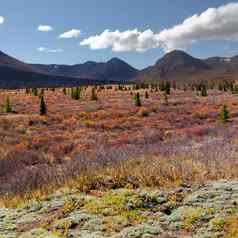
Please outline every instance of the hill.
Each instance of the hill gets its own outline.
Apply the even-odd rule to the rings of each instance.
[[[83,76],[78,78],[76,69],[72,74],[68,73],[68,66],[63,67],[49,66],[36,67],[33,65],[25,63],[10,56],[0,51],[0,88],[9,88],[13,89],[15,88],[38,87],[50,87],[71,86],[93,84],[107,83],[106,78],[102,77],[91,77],[87,73],[81,75]],[[113,72],[114,67],[108,67],[106,72]],[[123,71],[123,66],[118,69]],[[89,66],[88,68],[89,72],[91,70]],[[127,74],[128,78],[131,75]],[[133,73],[131,70],[129,73]],[[87,71],[87,69],[84,70]]]
[[[148,81],[149,80],[165,80],[188,81],[213,80],[232,80],[236,79],[236,75],[238,71],[238,57],[236,56],[231,58],[221,57],[214,57],[206,59],[199,59],[192,56],[180,50],[176,50],[164,55],[161,59],[160,59],[152,66],[141,71],[140,75],[138,76],[138,80]]]
[[[99,63],[91,61],[82,64],[70,65],[49,65],[35,64],[31,66],[35,68],[46,73],[63,76],[70,77],[78,77],[76,78],[83,77],[93,79],[101,81],[117,81],[124,82],[133,79],[137,76],[138,70],[134,68],[125,62],[117,58],[114,58],[105,63]]]

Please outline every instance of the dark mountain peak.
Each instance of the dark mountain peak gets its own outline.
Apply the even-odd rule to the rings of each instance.
[[[107,75],[107,77],[117,79],[127,80],[130,79],[135,78],[137,74],[137,70],[130,65],[124,61],[118,58],[115,57],[106,62],[105,67],[104,75]]]
[[[115,57],[111,59],[106,63],[107,67],[121,67],[121,69],[123,69],[133,71],[137,71],[137,69],[136,69],[123,60],[119,58]]]
[[[162,75],[165,75],[170,73],[174,73],[184,71],[197,72],[201,70],[205,70],[209,69],[209,68],[208,64],[200,59],[194,57],[181,50],[175,50],[173,51],[168,53],[164,55],[161,59],[157,61],[155,67],[159,70]]]
[[[172,51],[171,51],[165,54],[164,56],[166,57],[167,56],[171,56],[176,57],[174,56],[181,57],[193,57],[184,51],[180,50],[174,50]]]
[[[109,63],[123,63],[121,62],[126,63],[124,61],[119,58],[115,57],[106,62]]]
[[[195,59],[194,57],[190,55],[183,51],[179,50],[176,50],[172,51],[166,54],[160,59],[157,62],[157,64],[159,64],[163,62],[169,63],[177,61],[180,61],[180,63],[188,61]]]

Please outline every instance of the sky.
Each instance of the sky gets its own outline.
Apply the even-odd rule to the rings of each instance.
[[[35,1],[31,0],[1,0],[0,7],[0,50],[23,61],[31,63],[56,64],[76,64],[88,61],[107,61],[114,57],[120,58],[137,68],[141,69],[153,64],[167,52],[180,48],[197,57],[204,58],[212,56],[230,56],[238,54],[238,1],[214,0],[138,0],[122,0],[118,1],[110,0],[42,0]]]

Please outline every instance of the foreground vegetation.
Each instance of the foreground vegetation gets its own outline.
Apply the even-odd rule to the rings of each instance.
[[[105,237],[122,238],[132,238],[145,237],[153,238],[160,237],[173,238],[180,237],[187,238],[191,237],[195,238],[216,237],[234,238],[238,236],[238,208],[237,204],[238,188],[238,181],[223,181],[207,183],[202,186],[191,186],[184,184],[175,189],[166,190],[146,188],[142,189],[136,189],[128,188],[103,191],[93,190],[89,193],[82,193],[77,189],[62,189],[48,196],[42,197],[23,204],[18,204],[17,209],[0,208],[0,237],[11,238],[15,237],[26,238],[52,237],[56,238],[63,237],[94,237],[101,238]]]

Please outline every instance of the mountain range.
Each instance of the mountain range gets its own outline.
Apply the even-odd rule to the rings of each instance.
[[[63,65],[53,64],[49,65],[39,64],[28,64],[14,58],[0,51],[0,88],[13,88],[36,87],[47,87],[70,86],[89,84],[112,83],[122,83],[136,81],[165,80],[222,80],[235,80],[238,72],[238,55],[230,58],[222,57],[213,57],[205,59],[196,58],[180,50],[176,50],[166,54],[154,64],[154,65],[142,70],[138,70],[119,58],[114,58],[106,62],[97,62],[89,61],[83,64],[67,65]]]
[[[125,62],[117,58],[114,58],[105,63],[100,63],[89,61],[83,64],[69,65],[48,65],[36,64],[31,66],[39,70],[48,74],[54,75],[58,75],[67,77],[84,78],[94,79],[102,81],[119,81],[123,82],[134,78],[137,76],[138,70],[137,70]]]
[[[141,71],[137,78],[137,79],[145,81],[152,80],[165,80],[186,81],[217,80],[235,80],[238,72],[238,55],[230,58],[224,57],[214,57],[203,59],[196,58],[184,52],[179,50],[175,50],[165,55],[155,63],[155,65],[149,67]]]

